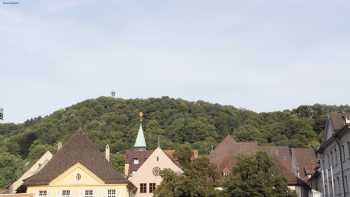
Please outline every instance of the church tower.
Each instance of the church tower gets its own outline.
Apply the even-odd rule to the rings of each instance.
[[[145,139],[142,125],[143,119],[143,112],[140,112],[139,114],[140,120],[140,124],[136,140],[134,145],[134,149],[140,151],[145,151],[146,149],[147,148]]]

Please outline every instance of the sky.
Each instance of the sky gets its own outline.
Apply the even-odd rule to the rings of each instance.
[[[330,0],[162,0],[17,0],[18,4],[7,4],[0,0],[0,83],[0,108],[4,108],[6,122],[21,122],[37,116],[43,116],[86,99],[109,95],[113,89],[120,98],[143,98],[167,96],[195,101],[201,100],[244,108],[260,112],[290,109],[305,104],[349,104],[350,44],[350,1]]]

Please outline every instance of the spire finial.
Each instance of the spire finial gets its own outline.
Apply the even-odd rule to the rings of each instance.
[[[140,121],[142,124],[143,120],[143,112],[139,112]]]

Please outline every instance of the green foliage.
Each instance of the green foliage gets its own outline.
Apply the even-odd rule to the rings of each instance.
[[[0,188],[6,187],[8,183],[14,181],[16,177],[20,175],[24,166],[23,163],[23,161],[17,156],[6,153],[0,152]]]
[[[181,175],[176,174],[172,171],[168,169],[161,171],[161,175],[163,179],[162,183],[157,189],[154,196],[159,197],[217,197],[222,196],[222,193],[214,190],[215,182],[218,176],[216,169],[212,166],[207,158],[202,157],[197,159],[190,163],[187,167],[183,169],[184,173]]]
[[[266,153],[262,152],[259,152],[252,156],[241,156],[238,163],[232,170],[230,174],[226,179],[224,183],[224,191],[227,196],[242,197],[267,197],[265,196],[274,197],[292,197],[292,195],[288,188],[287,182],[286,178],[279,174],[279,172],[277,168],[270,157]]]
[[[302,106],[290,111],[263,113],[256,113],[252,111],[238,109],[232,106],[224,106],[217,104],[211,104],[203,101],[191,102],[180,99],[173,99],[168,97],[144,99],[126,99],[106,97],[87,100],[66,108],[57,111],[46,117],[32,118],[21,124],[0,124],[0,151],[19,156],[21,160],[31,163],[39,158],[44,149],[55,147],[58,141],[64,142],[74,131],[81,127],[98,146],[102,152],[106,144],[110,144],[111,154],[122,153],[127,149],[131,148],[136,137],[139,123],[137,112],[144,111],[145,118],[143,122],[148,148],[156,148],[159,136],[162,148],[175,148],[182,144],[187,144],[193,148],[198,149],[201,154],[208,154],[210,150],[228,134],[232,134],[240,141],[256,140],[260,143],[271,143],[279,145],[287,145],[295,147],[312,147],[316,148],[319,144],[319,135],[323,127],[327,113],[334,111],[350,111],[350,106],[328,106],[324,105]],[[117,155],[114,162],[118,169],[122,169],[120,162],[121,157]],[[8,184],[16,176],[14,172],[11,177],[6,178]]]
[[[120,172],[124,172],[125,160],[125,158],[123,154],[117,153],[116,154],[112,154],[111,157],[111,161],[113,165],[116,169],[117,170]]]
[[[183,168],[187,168],[189,167],[191,163],[192,151],[191,147],[188,145],[180,145],[177,149],[175,153],[175,157],[177,158],[180,164]]]

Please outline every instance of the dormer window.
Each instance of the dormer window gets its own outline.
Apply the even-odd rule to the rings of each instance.
[[[76,176],[76,180],[79,181],[81,180],[81,174],[79,172]]]
[[[133,164],[136,165],[140,164],[139,163],[139,160],[136,158],[133,159]]]

